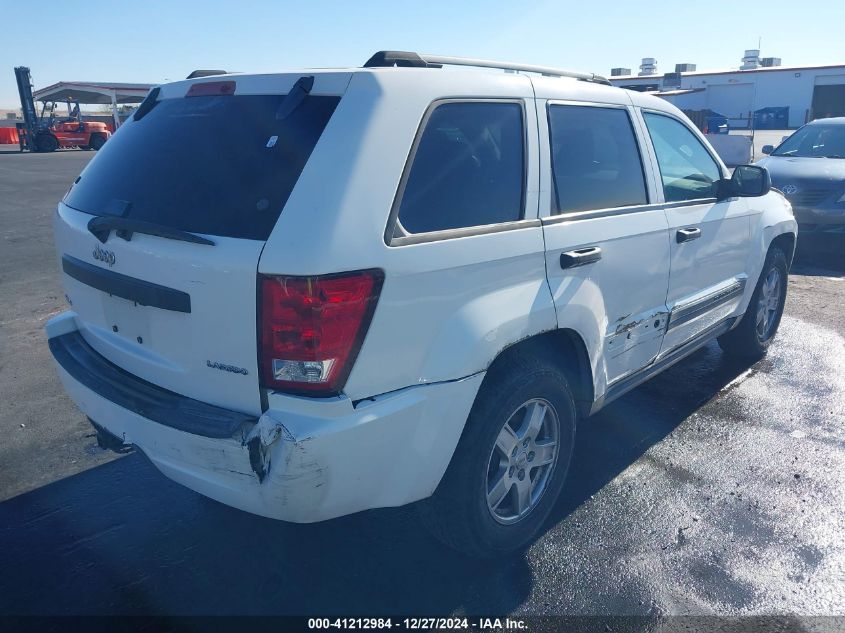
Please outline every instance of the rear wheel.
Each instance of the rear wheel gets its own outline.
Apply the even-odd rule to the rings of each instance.
[[[105,144],[106,140],[105,136],[98,134],[96,134],[91,136],[89,143],[89,147],[95,151],[97,151]]]
[[[774,338],[779,326],[784,308],[787,290],[788,276],[788,266],[786,254],[779,247],[772,247],[769,252],[750,303],[738,326],[718,339],[720,347],[728,354],[750,359],[759,358],[765,353]]]
[[[473,556],[486,557],[510,553],[526,546],[539,532],[558,498],[570,464],[575,434],[575,407],[565,374],[553,363],[525,354],[517,353],[490,372],[480,390],[453,458],[434,496],[419,506],[423,521],[435,536],[449,546]]]
[[[41,134],[36,137],[36,149],[40,152],[52,152],[58,149],[59,143],[55,136],[51,134]]]

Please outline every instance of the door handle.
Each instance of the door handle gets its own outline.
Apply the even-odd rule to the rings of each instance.
[[[560,265],[562,269],[573,268],[593,263],[600,260],[602,256],[601,248],[595,247],[588,247],[571,251],[565,252],[560,255]]]
[[[681,243],[691,241],[697,239],[701,236],[701,229],[697,227],[691,227],[687,228],[679,229],[676,234],[676,239],[677,243]]]

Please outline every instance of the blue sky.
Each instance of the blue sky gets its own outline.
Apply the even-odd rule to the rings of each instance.
[[[411,2],[400,1],[318,2],[143,0],[39,2],[30,28],[11,25],[10,15],[24,16],[21,2],[3,12],[7,26],[0,41],[0,108],[19,107],[12,66],[29,65],[37,89],[63,79],[155,83],[183,78],[194,68],[217,68],[241,71],[267,71],[300,66],[360,66],[375,50],[392,49],[492,58],[556,66],[607,74],[613,66],[636,69],[642,57],[657,57],[659,73],[672,70],[677,62],[697,63],[699,69],[738,67],[745,48],[754,48],[762,36],[762,56],[781,56],[785,65],[845,62],[845,48],[841,31],[845,18],[845,2],[829,0],[803,3],[771,0],[764,2],[714,1],[696,3],[660,0],[645,2],[486,1],[466,0]]]

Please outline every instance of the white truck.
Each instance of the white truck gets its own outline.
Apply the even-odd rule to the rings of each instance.
[[[760,167],[740,166],[731,175],[702,136],[676,108],[659,98],[611,87],[601,77],[551,68],[383,51],[361,68],[210,76],[158,86],[94,158],[58,205],[53,228],[69,309],[47,323],[47,335],[63,386],[106,442],[135,445],[167,476],[197,492],[248,512],[293,522],[314,522],[372,508],[418,503],[422,518],[445,543],[482,557],[519,549],[533,539],[556,502],[570,465],[577,423],[716,337],[725,352],[760,357],[773,339],[782,313],[797,231],[791,208]]]

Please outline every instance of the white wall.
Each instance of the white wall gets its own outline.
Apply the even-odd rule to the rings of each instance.
[[[748,123],[749,112],[753,112],[755,97],[755,82],[737,83],[718,83],[714,82],[709,84],[704,93],[708,108],[728,117],[730,128],[745,128],[750,127]]]
[[[682,75],[681,89],[704,88],[704,92],[665,97],[680,109],[700,109],[709,108],[727,116],[736,116],[742,107],[753,111],[766,107],[789,107],[789,127],[796,128],[805,123],[812,104],[813,89],[816,84],[829,83],[844,83],[845,77],[845,65],[831,68],[801,69],[785,69],[757,71],[739,71],[724,73]],[[633,85],[654,83],[663,79],[660,77],[610,78],[613,85]],[[745,84],[750,84],[751,88],[739,88]],[[749,90],[751,107],[747,107]],[[727,86],[737,86],[735,92]],[[732,126],[736,127],[736,122],[732,121]]]

